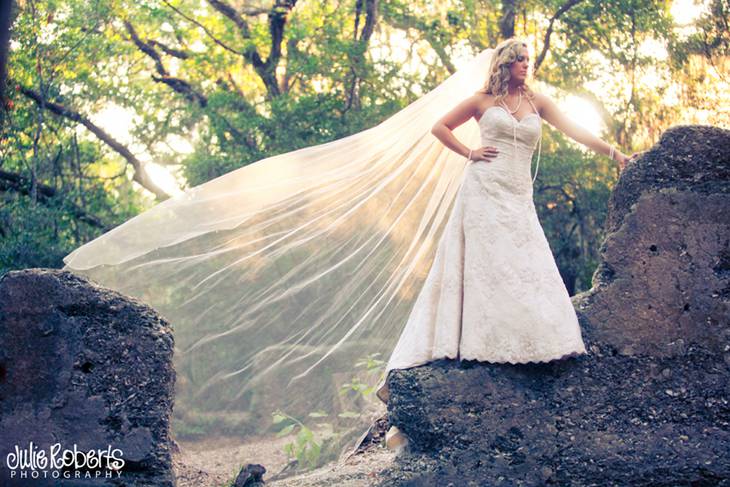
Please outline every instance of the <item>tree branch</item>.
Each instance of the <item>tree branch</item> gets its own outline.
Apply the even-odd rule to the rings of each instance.
[[[446,52],[445,47],[435,33],[420,19],[415,16],[405,12],[395,12],[386,7],[383,12],[383,17],[386,22],[395,28],[407,31],[412,28],[415,28],[421,37],[426,40],[435,52],[443,65],[451,75],[456,72],[456,68]]]
[[[246,20],[241,17],[233,7],[221,0],[208,0],[209,3],[218,11],[234,23],[238,29],[241,36],[244,40],[251,40],[250,29]],[[257,72],[264,67],[264,63],[255,46],[249,45],[242,53],[245,58],[252,64]]]
[[[154,194],[160,200],[165,200],[170,196],[155,183],[146,171],[143,163],[126,147],[117,141],[111,136],[80,113],[57,103],[46,100],[38,93],[28,88],[21,87],[20,92],[25,96],[33,100],[41,106],[53,113],[83,125],[98,138],[123,157],[129,163],[133,166],[134,170],[133,180]]]
[[[209,38],[224,49],[242,57],[243,53],[229,46],[219,39],[206,27],[200,22],[188,15],[183,12],[176,7],[171,4],[168,0],[163,0],[164,3],[171,9],[186,20],[192,23],[202,29]]]
[[[9,55],[10,37],[10,28],[15,16],[13,9],[14,2],[10,0],[0,0],[0,129],[3,126],[6,118],[6,111],[9,107],[8,106],[6,94],[7,72],[7,63]]]
[[[150,40],[147,42],[151,45],[159,47],[162,50],[169,55],[176,57],[180,59],[187,59],[190,57],[190,53],[170,47],[157,40]]]
[[[360,36],[360,40],[366,43],[368,43],[373,33],[377,21],[378,1],[376,0],[366,0],[366,21]]]
[[[582,1],[583,0],[568,0],[565,4],[564,3],[551,18],[544,38],[543,47],[535,62],[534,72],[537,72],[545,58],[550,46],[550,40],[553,30],[554,23],[564,14],[570,9]]]
[[[514,0],[505,0],[501,2],[502,7],[501,10],[502,15],[499,24],[500,32],[503,39],[514,37],[515,31],[516,5]]]
[[[16,173],[5,171],[0,169],[0,191],[14,191],[29,196],[31,192],[30,187],[32,183],[29,178]],[[80,221],[104,230],[105,226],[96,216],[89,214],[71,202],[64,200],[65,205],[70,205],[72,215]],[[35,182],[38,201],[45,203],[58,196],[58,191],[52,187],[41,183]]]
[[[207,0],[213,7],[236,25],[241,36],[246,41],[246,47],[243,52],[243,56],[253,67],[266,86],[269,99],[280,95],[281,91],[276,76],[276,69],[280,60],[284,30],[289,12],[294,8],[297,0],[277,0],[268,12],[269,22],[269,30],[271,37],[270,55],[264,62],[254,44],[250,42],[251,38],[249,25],[243,17],[231,6],[223,0]]]
[[[203,108],[207,106],[207,97],[195,90],[187,81],[171,76],[165,68],[160,55],[153,47],[155,41],[145,42],[138,35],[132,24],[128,21],[124,19],[124,24],[133,42],[140,50],[151,58],[155,62],[156,70],[160,76],[151,75],[153,80],[166,84],[171,87],[174,91],[181,94],[190,101],[196,103]]]
[[[363,6],[363,0],[357,0],[356,7],[354,29],[354,41],[357,45],[357,49],[352,57],[350,67],[350,84],[347,95],[347,101],[345,110],[349,110],[353,105],[359,108],[360,104],[360,95],[359,91],[362,78],[357,69],[365,63],[365,58],[364,54],[366,50],[373,32],[377,19],[377,12],[378,0],[365,0],[365,12],[366,16],[365,23],[358,39],[358,28]]]

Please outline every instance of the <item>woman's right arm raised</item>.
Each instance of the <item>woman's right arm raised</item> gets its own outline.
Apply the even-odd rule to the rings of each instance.
[[[465,157],[469,157],[470,148],[459,141],[452,132],[455,128],[463,124],[477,113],[479,97],[475,95],[464,100],[446,114],[433,125],[431,132],[434,135],[447,147],[457,153]],[[496,157],[497,150],[493,147],[482,147],[471,151],[471,160],[486,160],[490,158]]]

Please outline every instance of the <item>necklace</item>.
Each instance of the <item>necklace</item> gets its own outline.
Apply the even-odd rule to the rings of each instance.
[[[516,134],[517,126],[516,119],[513,114],[516,113],[520,106],[522,101],[522,89],[518,93],[518,102],[517,106],[515,110],[510,110],[503,98],[500,103],[505,109],[505,110],[509,111],[512,116],[513,140],[514,144],[515,166],[517,165],[517,139]],[[534,175],[532,178],[532,182],[533,186],[536,179],[539,167],[540,157],[541,142],[542,138],[542,132],[540,135],[538,142],[538,154],[536,167]]]
[[[521,89],[518,93],[518,102],[517,107],[513,110],[512,110],[507,106],[505,101],[504,100],[504,99],[501,100],[501,104],[512,114],[516,113],[519,109],[521,105],[522,99],[522,93]]]

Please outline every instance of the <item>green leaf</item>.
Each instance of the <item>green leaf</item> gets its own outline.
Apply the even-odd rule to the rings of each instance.
[[[288,435],[293,430],[296,425],[294,424],[290,424],[278,432],[276,436],[278,437],[282,437]]]

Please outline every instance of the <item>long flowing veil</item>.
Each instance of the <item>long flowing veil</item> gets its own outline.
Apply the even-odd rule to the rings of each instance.
[[[172,428],[176,437],[234,435],[242,438],[274,433],[286,425],[303,426],[327,439],[331,459],[349,451],[385,408],[373,393],[428,271],[468,161],[446,147],[429,132],[434,122],[449,109],[483,86],[494,49],[486,49],[430,92],[373,128],[327,143],[263,159],[198,186],[157,205],[66,255],[64,268],[153,306],[172,324],[175,335],[176,394]],[[471,148],[480,146],[478,125],[471,120],[455,129],[455,135]]]

